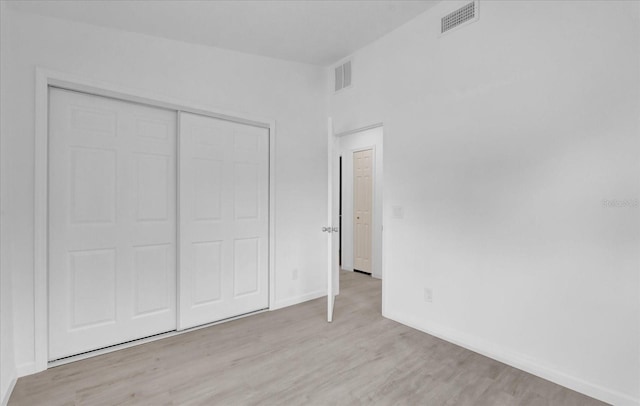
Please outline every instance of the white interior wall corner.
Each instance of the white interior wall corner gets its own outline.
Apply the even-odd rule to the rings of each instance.
[[[338,132],[383,121],[385,134],[385,204],[404,207],[404,219],[387,218],[384,226],[386,275],[383,281],[385,313],[426,331],[435,324],[446,339],[489,353],[496,348],[504,350],[502,361],[538,372],[543,377],[614,404],[637,404],[640,399],[640,341],[639,210],[604,209],[601,200],[639,198],[640,173],[638,120],[640,77],[640,27],[638,2],[482,2],[479,21],[440,37],[438,20],[455,6],[445,1],[354,54],[359,66],[352,90],[332,95],[330,112]],[[424,303],[423,288],[433,288],[434,304]]]

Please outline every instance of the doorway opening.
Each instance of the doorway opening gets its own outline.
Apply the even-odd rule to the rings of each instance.
[[[328,232],[330,237],[327,242],[328,251],[327,284],[327,322],[333,322],[336,299],[340,291],[340,282],[343,278],[346,283],[384,285],[383,274],[382,248],[383,240],[382,232],[383,160],[383,129],[381,123],[359,129],[336,134],[333,131],[333,120],[328,118],[328,205],[327,209],[329,226],[323,228],[323,232]],[[365,194],[368,198],[369,204],[365,211],[367,215],[364,230],[369,237],[357,244],[354,239],[354,232],[363,224],[355,223],[359,216],[362,221],[362,211],[355,203],[354,187],[360,187],[365,183],[354,181],[354,171],[360,171],[353,163],[358,151],[364,151],[369,156],[365,161],[368,172],[368,187]],[[362,259],[361,248],[356,245],[363,245],[367,253],[368,261],[367,267],[362,267],[360,263],[356,264],[355,259]],[[385,291],[381,288],[382,296],[379,301],[380,313],[384,312]],[[369,271],[370,275],[362,275],[358,271]]]
[[[383,128],[379,126],[337,136],[339,172],[338,208],[339,216],[339,270],[367,275],[382,280],[382,176],[383,172],[382,149]]]
[[[338,244],[338,264],[341,269],[342,265],[342,226],[343,204],[343,198],[342,189],[343,181],[342,183],[343,170],[342,166],[343,162],[342,160],[342,156],[339,156],[339,223],[338,228],[339,232],[338,239],[339,239]]]

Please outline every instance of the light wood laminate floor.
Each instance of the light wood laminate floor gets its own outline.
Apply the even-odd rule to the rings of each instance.
[[[381,316],[381,284],[379,280],[352,272],[341,272],[341,295],[337,298],[334,323],[326,323],[326,297],[276,311],[264,313],[57,367],[19,379],[8,405],[111,405],[130,404],[153,405],[350,405],[365,404],[388,405],[567,405],[583,406],[604,404],[590,398],[483,356],[387,319]]]

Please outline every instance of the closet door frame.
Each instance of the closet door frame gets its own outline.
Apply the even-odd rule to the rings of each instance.
[[[269,209],[268,246],[268,286],[269,294],[268,309],[272,311],[275,301],[274,271],[275,267],[275,229],[274,225],[275,213],[275,149],[276,125],[273,119],[222,110],[209,106],[200,105],[136,89],[132,89],[71,74],[37,67],[35,74],[35,166],[34,213],[34,327],[35,351],[34,362],[21,366],[18,375],[22,376],[46,370],[49,366],[48,359],[48,213],[48,175],[49,167],[48,156],[49,88],[54,87],[172,110],[197,114],[234,122],[269,129],[269,172],[268,201]],[[180,269],[177,268],[177,291],[180,292]],[[182,333],[178,331],[159,336],[159,338]],[[176,164],[179,169],[179,150],[176,150]],[[178,121],[177,130],[178,142],[180,135]],[[177,246],[180,237],[178,227]],[[140,343],[150,341],[141,339]]]

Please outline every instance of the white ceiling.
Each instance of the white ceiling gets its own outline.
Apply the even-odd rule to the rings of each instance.
[[[331,64],[398,27],[431,7],[437,0],[392,1],[388,0],[296,1],[270,0],[254,1],[195,1],[191,0],[151,1],[130,0],[120,1],[88,0],[41,0],[23,1],[8,1],[9,8],[23,12],[33,13],[183,41],[230,49],[248,53],[325,66]]]

